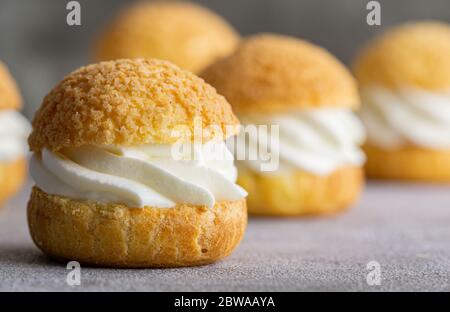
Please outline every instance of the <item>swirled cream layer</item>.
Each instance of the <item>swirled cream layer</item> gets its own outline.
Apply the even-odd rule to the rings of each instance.
[[[35,154],[31,161],[30,170],[37,186],[47,193],[82,200],[90,200],[104,202],[121,203],[131,207],[137,207],[141,208],[146,206],[162,208],[170,208],[180,204],[197,205],[213,207],[216,201],[228,201],[239,200],[248,194],[235,183],[237,174],[233,161],[233,156],[222,142],[194,146],[187,152],[183,152],[171,145],[147,145],[131,147],[121,147],[111,146],[101,147],[87,146],[65,149],[57,153],[44,149],[40,155]]]

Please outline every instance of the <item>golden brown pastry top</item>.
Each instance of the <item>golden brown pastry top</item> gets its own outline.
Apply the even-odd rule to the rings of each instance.
[[[7,109],[20,109],[22,104],[22,100],[17,86],[15,82],[11,76],[6,66],[0,60],[0,110]]]
[[[359,53],[354,65],[354,72],[361,85],[377,84],[394,89],[403,86],[410,86],[433,90],[450,90],[450,25],[446,23],[427,21],[428,22],[409,23],[391,29],[372,41]]]
[[[228,54],[233,51],[239,39],[238,35],[234,30],[224,19],[207,9],[191,3],[167,1],[168,2],[157,1],[155,2],[142,2],[124,10],[111,24],[97,42],[94,53],[97,61],[124,58],[134,58],[139,57],[156,58],[168,60],[185,69],[198,72],[215,60]]]
[[[150,143],[166,144],[175,142],[178,138],[173,136],[172,130],[180,126],[187,127],[191,130],[191,138],[199,116],[203,128],[212,125],[225,131],[227,125],[239,125],[238,121],[224,97],[218,94],[215,89],[193,74],[165,61],[150,59],[121,60],[103,62],[80,68],[67,76],[45,97],[33,120],[33,131],[29,139],[30,148],[36,152],[44,148],[55,151],[65,147],[75,147],[87,144],[98,145],[132,145]],[[204,140],[211,139],[205,135]]]
[[[285,111],[293,108],[344,107],[355,108],[360,104],[355,81],[347,69],[333,56],[325,50],[317,46],[302,40],[284,36],[268,34],[261,34],[244,39],[232,55],[213,64],[204,71],[201,76],[227,98],[237,112],[252,112],[257,111],[272,112]]]

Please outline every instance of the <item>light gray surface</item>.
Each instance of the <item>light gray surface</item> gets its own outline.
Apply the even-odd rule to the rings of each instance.
[[[29,186],[0,213],[0,290],[7,291],[180,291],[249,291],[356,290],[375,291],[380,290],[401,291],[450,291],[450,186],[432,186],[370,183],[356,208],[336,217],[300,219],[252,219],[243,242],[231,257],[214,265],[194,268],[161,270],[144,269],[126,270],[82,268],[81,287],[68,287],[65,282],[67,271],[64,264],[51,262],[37,250],[29,238],[25,217],[25,207]],[[368,286],[366,282],[366,264],[371,260],[379,261],[381,268],[381,286]]]

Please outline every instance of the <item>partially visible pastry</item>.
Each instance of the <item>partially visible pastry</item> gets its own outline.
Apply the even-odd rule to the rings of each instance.
[[[183,68],[197,73],[214,61],[232,52],[239,39],[237,32],[221,17],[205,8],[189,2],[167,1],[149,1],[136,4],[122,11],[112,22],[106,30],[98,39],[95,46],[95,57],[97,61],[111,60],[122,58],[134,58],[138,57],[163,59],[168,60]]]
[[[237,173],[232,156],[222,141],[208,134],[195,136],[196,126],[202,130],[210,126],[222,129],[228,126],[235,131],[238,122],[226,100],[200,78],[165,61],[137,59],[133,60],[123,59],[90,65],[79,69],[65,77],[45,98],[33,121],[33,129],[29,142],[33,155],[30,168],[35,183],[28,206],[28,219],[31,236],[38,247],[49,256],[62,260],[73,260],[92,265],[118,267],[174,267],[207,264],[228,256],[242,239],[247,222],[245,191],[235,183]],[[178,150],[186,145],[190,148]]]
[[[25,154],[27,151],[26,139],[31,128],[28,122],[18,111],[21,107],[22,103],[21,97],[18,89],[8,70],[4,64],[0,61],[0,205],[17,192],[23,184],[26,174],[26,165]]]
[[[334,213],[351,205],[358,197],[364,182],[362,167],[365,158],[359,146],[364,140],[365,135],[363,127],[353,112],[360,106],[356,83],[348,71],[338,60],[325,50],[306,41],[279,35],[263,34],[244,39],[233,54],[213,64],[200,75],[229,100],[241,122],[245,125],[239,139],[231,144],[235,146],[239,175],[238,181],[249,193],[248,200],[249,212],[253,214],[291,216],[310,214]],[[248,150],[245,160],[238,155],[243,150]],[[251,131],[255,127],[263,132]],[[260,156],[251,158],[251,154]]]
[[[358,54],[354,66],[354,71],[360,85],[363,102],[361,116],[368,130],[368,141],[365,149],[368,157],[366,169],[368,176],[375,178],[444,182],[450,182],[450,25],[446,23],[428,21],[426,22],[408,23],[389,30],[373,40]]]

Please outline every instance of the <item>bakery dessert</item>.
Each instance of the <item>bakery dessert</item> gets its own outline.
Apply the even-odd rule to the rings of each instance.
[[[30,149],[34,152],[29,168],[36,183],[28,205],[28,219],[31,236],[38,247],[46,254],[56,259],[75,260],[85,264],[116,267],[171,267],[207,264],[229,255],[242,238],[246,227],[246,192],[235,183],[237,172],[224,141],[210,131],[201,134],[195,129],[201,125],[200,130],[210,127],[236,129],[238,122],[226,100],[200,78],[165,61],[150,59],[124,59],[99,63],[81,68],[65,77],[45,98],[33,121],[33,131],[29,138]],[[214,149],[230,157],[215,157]]]
[[[356,200],[363,184],[362,166],[365,158],[359,146],[364,140],[365,134],[362,125],[352,112],[360,106],[356,83],[346,68],[325,50],[310,43],[297,39],[273,34],[262,34],[245,39],[233,54],[213,64],[200,75],[228,99],[240,120],[245,126],[239,137],[247,137],[232,143],[238,152],[248,148],[247,155],[259,153],[254,150],[264,151],[257,157],[243,159],[238,154],[239,183],[249,192],[248,203],[250,213],[265,215],[283,215],[287,216],[335,212],[348,206]],[[270,125],[256,134],[251,131],[251,125]],[[279,165],[270,168],[271,163]]]
[[[354,66],[354,71],[360,86],[363,103],[361,116],[368,130],[368,140],[366,148],[368,160],[366,166],[367,173],[370,177],[391,179],[444,182],[450,182],[450,25],[446,23],[428,21],[405,24],[389,30],[370,42],[357,56]]]
[[[18,191],[23,184],[26,174],[26,164],[25,155],[27,151],[26,139],[31,128],[28,122],[18,111],[21,107],[22,100],[17,87],[8,70],[4,64],[0,61],[0,206],[9,198]]]
[[[101,61],[122,58],[134,58],[138,57],[163,59],[168,60],[183,68],[197,73],[215,60],[232,52],[236,45],[239,37],[237,33],[224,19],[207,9],[193,3],[173,1],[153,1],[149,2],[141,2],[123,10],[112,22],[97,40],[94,53],[97,61]]]

